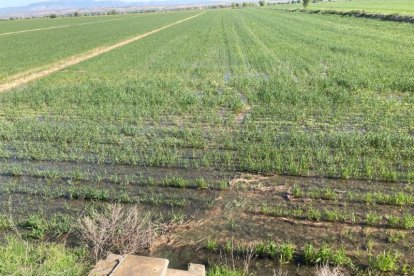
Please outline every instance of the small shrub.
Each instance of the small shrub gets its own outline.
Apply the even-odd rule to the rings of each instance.
[[[206,189],[208,188],[208,184],[205,180],[204,178],[199,178],[197,179],[196,180],[196,186],[200,189]]]
[[[272,258],[275,258],[277,255],[278,251],[276,243],[272,241],[269,241],[266,245],[265,250],[266,254]]]
[[[264,256],[266,253],[266,244],[262,242],[261,242],[255,246],[255,251],[258,256]]]
[[[213,240],[209,239],[207,243],[207,249],[211,251],[216,251],[218,248],[218,244],[216,240]]]
[[[390,216],[386,217],[388,225],[388,226],[393,227],[399,227],[399,226],[401,222],[399,221],[401,221],[399,217],[393,216]]]
[[[156,240],[169,231],[170,231],[176,226],[171,223],[164,223],[156,221],[151,217],[150,213],[141,213],[137,207],[124,207],[116,204],[101,212],[95,210],[91,210],[90,214],[80,219],[80,231],[83,237],[90,246],[96,259],[98,259],[110,251],[116,253],[122,254],[133,253],[141,253],[148,249]]]
[[[378,215],[374,213],[371,212],[367,214],[366,213],[365,222],[368,225],[378,225],[381,219],[381,216]]]
[[[304,248],[304,258],[306,263],[313,263],[316,259],[317,251],[312,244],[306,244]]]
[[[319,209],[315,209],[311,207],[312,208],[309,208],[307,215],[308,219],[311,220],[316,221],[320,221],[322,217],[322,214],[320,210]]]
[[[294,197],[298,197],[298,198],[302,197],[304,193],[303,192],[301,188],[295,185],[296,186],[293,186],[292,194]]]
[[[401,223],[401,227],[405,229],[410,229],[414,228],[414,216],[410,214],[405,214],[402,218]]]
[[[332,249],[327,245],[325,244],[323,244],[319,250],[317,252],[314,261],[316,263],[320,263],[325,264],[330,262],[331,257],[333,253]]]
[[[224,190],[228,188],[229,186],[229,182],[225,180],[221,180],[220,182],[219,180],[219,188],[222,190]]]
[[[395,252],[396,253],[388,252],[390,251],[385,251],[381,253],[381,254],[374,257],[371,257],[369,262],[370,268],[383,272],[391,272],[395,271],[399,268],[398,267],[397,263],[399,259],[399,254]]]
[[[334,250],[331,255],[329,261],[329,263],[336,266],[351,265],[352,265],[351,260],[348,256],[346,256],[345,250],[343,247],[338,250]]]
[[[336,194],[333,190],[329,188],[325,188],[325,190],[324,188],[321,194],[321,198],[327,200],[332,200],[336,199],[337,195]]]
[[[280,256],[279,259],[280,263],[287,263],[291,262],[294,256],[295,250],[295,245],[294,245],[290,243],[284,243],[279,245],[279,252]]]
[[[228,242],[227,240],[224,246],[224,251],[227,253],[229,253],[233,251],[233,242],[232,240],[228,240]]]
[[[340,215],[338,210],[330,210],[326,209],[323,214],[324,216],[324,220],[329,221],[336,221],[340,220]]]
[[[72,217],[68,215],[62,214],[55,214],[50,221],[50,225],[49,228],[52,233],[57,236],[68,233],[71,231],[74,226],[75,219]]]

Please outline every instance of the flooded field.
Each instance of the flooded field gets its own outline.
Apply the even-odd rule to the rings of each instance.
[[[118,217],[141,218],[149,237],[135,253],[168,258],[173,268],[185,268],[189,262],[205,264],[211,275],[313,275],[320,266],[328,265],[350,275],[413,273],[414,211],[414,115],[413,86],[414,34],[411,24],[320,14],[295,13],[260,7],[249,8],[175,12],[126,17],[109,26],[97,36],[108,51],[1,94],[0,101],[0,228],[3,244],[13,246],[16,242],[11,236],[28,245],[65,245],[55,252],[69,250],[71,260],[85,270],[67,275],[82,275],[109,251],[125,254],[123,230],[112,224],[113,244],[101,244],[84,233],[111,224],[106,216],[118,208],[135,211],[134,216],[111,214]],[[96,46],[94,41],[79,48],[64,49],[42,61],[34,58],[59,42],[52,39],[58,30],[61,36],[75,35],[71,27],[41,31],[43,39],[53,44],[32,48],[38,52],[29,63],[6,67],[0,77],[0,85],[8,85],[1,79],[18,78],[13,72],[23,70],[22,75],[45,70],[49,63],[79,55]],[[7,37],[15,43],[33,44],[33,33],[19,33]],[[143,38],[113,49],[110,45],[146,34]],[[0,261],[0,274],[13,271]],[[96,24],[75,27],[99,30]],[[111,29],[124,31],[108,37]],[[39,275],[32,271],[22,275]]]
[[[170,259],[171,266],[184,269],[188,263],[202,263],[209,266],[225,263],[242,267],[245,263],[245,248],[253,248],[270,243],[275,247],[274,255],[267,253],[252,256],[248,266],[251,272],[267,275],[280,270],[293,275],[303,275],[314,271],[313,265],[323,262],[309,263],[305,256],[305,248],[312,244],[316,249],[326,246],[330,251],[343,250],[344,260],[331,260],[333,265],[342,265],[355,272],[356,268],[363,270],[374,256],[380,255],[383,251],[400,252],[402,265],[407,265],[414,257],[412,249],[414,225],[412,185],[406,184],[366,181],[272,175],[263,175],[199,170],[161,169],[120,166],[108,166],[95,167],[93,173],[95,179],[75,179],[71,177],[53,177],[40,175],[2,176],[1,202],[3,214],[9,213],[15,222],[23,222],[35,214],[49,221],[60,219],[59,223],[76,220],[89,208],[120,202],[127,205],[138,205],[141,210],[188,224],[163,243],[151,249],[147,254]],[[76,230],[64,235],[51,227],[45,231],[46,238],[54,240],[67,239],[77,245]],[[292,259],[282,263],[276,246],[288,244],[294,249]],[[119,181],[103,176],[101,181],[96,180],[97,176],[104,172],[112,176],[111,169],[117,170]],[[39,170],[51,169],[52,164],[43,162],[32,162],[32,166]],[[72,164],[59,164],[66,172]],[[23,232],[31,230],[21,227]]]

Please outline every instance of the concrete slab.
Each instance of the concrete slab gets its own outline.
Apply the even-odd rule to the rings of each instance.
[[[191,263],[190,262],[188,271],[191,272],[193,276],[204,276],[206,275],[205,266],[200,264],[195,264]]]
[[[167,276],[195,276],[194,274],[188,271],[173,269],[168,269],[166,275]]]
[[[169,262],[167,259],[155,258],[146,257],[142,256],[131,255],[127,255],[116,269],[112,272],[111,276],[166,276],[166,274]]]
[[[96,264],[94,268],[88,275],[89,276],[106,276],[110,274],[114,269],[122,260],[124,256],[120,255],[112,254],[113,253],[109,254],[105,260],[101,260]]]

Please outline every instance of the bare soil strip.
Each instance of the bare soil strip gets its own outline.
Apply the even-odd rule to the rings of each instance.
[[[151,31],[129,39],[125,40],[113,45],[109,46],[96,48],[86,53],[79,55],[73,56],[53,64],[47,68],[43,70],[36,72],[30,72],[26,75],[18,74],[19,78],[16,78],[16,75],[10,78],[14,80],[0,85],[0,93],[4,92],[17,87],[28,83],[32,81],[46,76],[61,70],[68,67],[100,55],[121,47],[163,30],[171,27],[199,16],[204,13],[200,13],[198,14],[181,20]]]
[[[23,33],[41,31],[46,30],[63,28],[79,26],[95,24],[107,22],[123,20],[124,20],[130,17],[126,17],[124,18],[120,18],[105,20],[98,21],[92,22],[88,22],[71,25],[64,25],[56,26],[41,28],[25,30],[12,32],[2,33],[0,33],[0,36],[10,35]]]
[[[64,28],[72,26],[73,25],[60,25],[62,26],[58,26],[42,28],[27,30],[17,31],[15,32],[1,33],[0,36],[2,36],[16,34],[29,32],[33,32],[37,31],[46,30],[62,28]]]

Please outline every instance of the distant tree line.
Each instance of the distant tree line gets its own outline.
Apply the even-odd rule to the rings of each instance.
[[[268,3],[264,0],[259,0],[258,4],[253,2],[244,2],[240,3],[236,2],[233,2],[231,5],[232,8],[249,7],[258,6],[256,5],[263,6],[264,6]]]
[[[235,8],[242,8],[258,6],[274,5],[281,4],[304,3],[304,1],[308,2],[307,5],[312,1],[313,2],[325,1],[323,0],[295,0],[284,2],[267,2],[267,0],[260,0],[257,2],[234,2],[230,4],[226,4],[203,6],[197,6],[182,8],[175,8],[167,9],[155,8],[139,10],[129,11],[121,11],[113,9],[113,10],[98,12],[84,12],[76,11],[72,13],[61,14],[57,14],[53,13],[42,17],[47,18],[70,17],[89,16],[97,16],[108,15],[125,14],[148,13],[156,12],[171,11],[186,10],[209,9]],[[11,20],[30,19],[37,18],[40,16],[29,16],[27,17],[13,17],[0,19],[2,21],[7,20]],[[324,0],[327,1],[332,1],[330,0]]]

